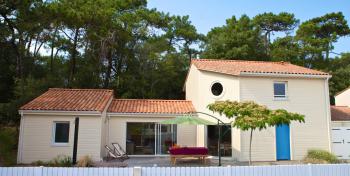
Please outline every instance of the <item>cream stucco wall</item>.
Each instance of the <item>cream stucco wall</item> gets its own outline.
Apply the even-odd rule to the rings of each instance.
[[[342,92],[339,94],[335,96],[335,104],[338,106],[349,106],[350,108],[350,88],[347,89],[343,92]]]
[[[133,116],[127,115],[120,116],[120,115],[116,116],[112,114],[109,115],[109,133],[109,137],[108,144],[111,144],[113,142],[118,142],[124,149],[126,148],[127,128],[127,123],[130,122],[152,122],[157,123],[161,121],[166,120],[170,118],[174,118],[174,116],[170,116],[166,117],[166,116],[159,117],[159,115],[155,115],[153,116],[150,114]],[[177,125],[177,142],[179,145],[186,146],[196,146],[196,130],[195,126],[189,125]]]
[[[101,132],[101,116],[84,116],[62,115],[39,115],[41,114],[30,115],[24,114],[21,120],[21,129],[20,133],[21,135],[19,143],[19,150],[18,163],[30,163],[38,160],[47,161],[52,159],[59,155],[66,155],[72,157],[73,149],[74,130],[75,122],[75,117],[79,117],[79,130],[78,147],[77,158],[87,155],[91,156],[95,160],[100,160]],[[61,122],[59,121],[70,122],[69,142],[67,145],[59,146],[53,144],[53,128],[54,122]]]
[[[251,100],[267,106],[272,109],[277,109],[281,108],[293,112],[304,114],[306,122],[302,124],[292,122],[290,126],[291,130],[291,158],[296,161],[303,158],[308,149],[314,148],[330,150],[329,127],[330,123],[328,91],[328,83],[325,78],[305,78],[301,77],[297,78],[287,77],[283,78],[263,77],[234,76],[206,71],[199,70],[192,64],[186,83],[186,99],[191,100],[196,110],[212,114],[207,108],[207,105],[216,101],[232,100],[241,101]],[[276,160],[276,151],[275,128],[269,128],[260,132],[255,131],[253,138],[253,160],[258,161],[263,161]],[[233,158],[243,161],[248,160],[249,140],[249,132],[241,131],[237,129],[232,129],[232,148]],[[273,81],[288,81],[288,100],[282,101],[273,100]],[[197,126],[197,146],[206,146],[206,127],[202,126]],[[224,88],[223,94],[217,97],[212,95],[210,88],[214,82],[220,82]],[[208,120],[213,120],[203,115],[199,116]],[[221,117],[222,121],[230,121],[224,117]],[[217,113],[213,115],[219,116]]]
[[[328,89],[328,84],[326,84],[325,79],[284,78],[241,77],[240,81],[241,101],[252,100],[256,102],[267,106],[272,109],[284,109],[291,112],[299,113],[305,115],[305,123],[293,122],[290,126],[291,148],[291,160],[299,160],[304,157],[308,149],[318,148],[319,149],[330,150],[329,129],[330,122],[329,119]],[[253,160],[276,160],[275,128],[269,128],[260,132],[255,132],[253,140]],[[273,81],[288,81],[288,100],[274,100],[273,95]],[[248,158],[247,154],[249,147],[249,132],[242,132],[242,139],[241,143],[242,147],[242,153],[241,160],[247,160]]]
[[[225,117],[218,114],[213,114],[207,107],[207,105],[216,101],[233,100],[239,101],[240,95],[239,82],[239,78],[234,76],[198,70],[193,64],[190,69],[189,74],[186,81],[186,99],[191,100],[196,110],[202,112],[210,114],[220,118],[224,123],[229,123],[233,120],[228,119]],[[207,128],[200,124],[197,128],[197,146],[207,146]],[[212,95],[211,90],[211,85],[216,82],[220,82],[223,86],[224,89],[222,94],[220,96],[216,96]],[[199,117],[217,123],[214,119],[202,114],[199,114]],[[237,145],[233,145],[233,152],[240,150]],[[237,142],[241,139],[235,133],[234,137]]]

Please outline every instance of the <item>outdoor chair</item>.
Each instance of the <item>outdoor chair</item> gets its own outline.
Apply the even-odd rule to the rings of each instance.
[[[114,150],[113,150],[107,145],[105,145],[105,147],[108,153],[107,154],[107,161],[112,160],[117,160],[124,161],[126,158],[123,156],[116,154]]]
[[[115,153],[117,153],[119,155],[124,157],[125,159],[129,159],[129,158],[126,152],[122,148],[119,144],[120,143],[112,143],[112,145],[114,148]]]

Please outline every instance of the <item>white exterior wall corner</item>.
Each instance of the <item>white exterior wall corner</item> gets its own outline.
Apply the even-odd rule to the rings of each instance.
[[[109,144],[108,137],[109,120],[108,118],[107,111],[110,105],[114,98],[113,95],[108,102],[105,108],[102,113],[101,118],[101,140],[100,153],[100,157],[101,161],[106,155],[107,157],[107,153],[104,146]]]
[[[189,72],[188,78],[186,84],[186,99],[191,100],[196,110],[202,112],[208,113],[220,118],[220,119],[226,123],[230,123],[232,120],[218,114],[214,114],[209,110],[207,109],[207,105],[216,101],[233,100],[240,101],[240,90],[239,77],[212,72],[199,70],[193,65],[192,65]],[[197,146],[207,146],[207,128],[200,124],[197,128]],[[211,92],[211,85],[215,82],[220,82],[223,86],[224,90],[222,95],[215,97]],[[240,132],[236,131],[232,138],[234,138],[236,143],[231,146],[236,148],[232,148],[232,152],[238,155],[236,151],[240,151]],[[197,115],[204,119],[215,122],[217,121],[205,115],[199,114]]]
[[[194,107],[198,112],[198,108],[197,106],[199,101],[200,101],[199,97],[200,95],[198,89],[199,91],[199,83],[200,79],[199,75],[199,71],[192,63],[191,66],[189,70],[185,84],[185,90],[186,100],[191,100]],[[192,134],[190,135],[196,139],[194,140],[196,143],[192,145],[200,146],[204,146],[206,142],[206,141],[204,137],[204,133],[201,132],[206,128],[202,125],[199,126],[190,126],[185,129],[184,130],[188,132],[192,130]],[[183,143],[179,137],[177,138],[180,139],[180,142]]]
[[[304,157],[308,149],[316,148],[319,149],[330,150],[329,126],[330,121],[328,106],[329,108],[328,85],[324,78],[320,79],[286,78],[258,77],[241,77],[240,81],[241,87],[241,101],[252,100],[256,102],[267,106],[272,109],[286,109],[287,111],[300,113],[305,115],[305,123],[294,122],[290,125],[291,145],[291,160],[299,160]],[[275,128],[269,128],[260,132],[254,132],[252,154],[253,160],[257,161],[276,160],[276,151]],[[288,99],[285,101],[277,101],[273,99],[273,81],[288,81]],[[241,142],[242,144],[242,156],[241,160],[248,160],[249,140],[249,132],[242,132]]]
[[[20,119],[20,130],[18,142],[17,161],[18,165],[20,162],[21,164],[23,160],[22,156],[23,150],[22,152],[23,146],[23,136],[24,130],[23,128],[25,121],[23,114],[24,113],[20,113],[21,118]]]
[[[98,161],[100,158],[101,131],[99,127],[101,126],[101,116],[92,115],[84,116],[85,115],[77,116],[73,115],[43,114],[24,114],[22,116],[21,121],[18,157],[17,162],[20,163],[30,163],[37,160],[48,161],[59,155],[63,155],[72,156],[73,151],[74,129],[75,117],[80,117],[77,158],[87,155],[91,156],[93,160]],[[53,126],[55,121],[67,121],[70,123],[69,138],[68,144],[63,146],[57,146],[52,143],[53,137]]]
[[[349,106],[350,108],[350,87],[348,88],[342,92],[336,95],[335,98],[335,104],[338,106]]]

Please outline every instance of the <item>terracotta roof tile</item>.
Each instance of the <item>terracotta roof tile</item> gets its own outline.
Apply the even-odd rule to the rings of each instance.
[[[276,74],[284,74],[305,75],[328,75],[328,73],[323,72],[295,65],[288,62],[279,62],[257,61],[231,60],[225,60],[203,59],[192,59],[192,63],[200,70],[209,71],[227,74],[232,75],[239,75],[243,73],[253,73]]]
[[[195,112],[195,110],[193,106],[191,101],[181,100],[169,100],[135,99],[114,99],[109,107],[108,112],[117,113],[159,113],[179,114],[184,113]]]
[[[344,106],[331,106],[331,117],[332,121],[350,121],[350,107]]]
[[[54,88],[50,88],[48,91],[21,107],[20,110],[44,110],[67,111],[98,111],[102,112],[106,107],[109,101],[113,96],[113,90],[101,89],[68,89]]]

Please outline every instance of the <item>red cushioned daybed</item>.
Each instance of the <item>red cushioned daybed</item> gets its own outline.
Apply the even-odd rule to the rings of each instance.
[[[169,149],[169,151],[171,159],[171,163],[175,165],[177,159],[188,158],[198,158],[202,163],[206,164],[206,160],[205,160],[208,155],[208,149],[204,147],[173,147]]]

